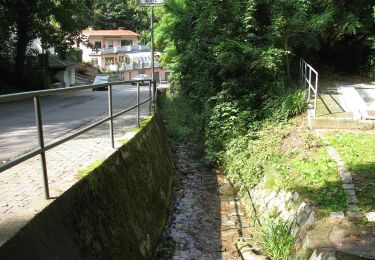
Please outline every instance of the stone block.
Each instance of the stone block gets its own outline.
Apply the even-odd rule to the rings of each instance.
[[[350,119],[344,119],[338,118],[337,121],[337,129],[358,129],[358,122],[354,120]]]
[[[366,217],[369,222],[375,222],[375,212],[370,212],[366,214]]]
[[[316,118],[311,118],[311,124],[310,128],[315,129],[337,129],[337,120],[333,118],[328,118],[320,117],[318,118],[314,117]]]
[[[315,226],[316,222],[316,213],[313,211],[312,211],[309,216],[305,224],[306,228],[306,229],[310,229],[311,227]]]
[[[316,249],[313,253],[309,259],[310,260],[336,260],[336,252],[331,250],[325,249]]]
[[[299,195],[296,191],[296,193],[294,193],[292,197],[293,201],[297,201],[299,199]]]
[[[347,204],[358,204],[359,201],[358,200],[356,197],[357,196],[347,196]]]
[[[343,183],[346,184],[352,184],[352,176],[350,172],[345,168],[341,171],[341,178]]]
[[[357,211],[348,211],[347,214],[349,218],[361,218],[363,217],[362,213],[361,213]]]
[[[342,186],[344,190],[354,190],[354,188],[355,188],[353,184],[343,184]]]
[[[259,255],[254,252],[258,251],[254,249],[251,245],[244,241],[239,240],[236,244],[238,251],[241,253],[242,259],[247,260],[266,260],[267,258],[267,257],[260,255]]]
[[[355,194],[355,190],[344,190],[344,192],[345,192],[347,196],[355,196],[356,192]]]
[[[358,129],[363,130],[369,130],[374,129],[374,121],[372,120],[359,120],[358,123]]]
[[[358,211],[358,206],[354,204],[349,204],[348,207],[348,213],[349,211],[356,212]]]
[[[331,212],[330,215],[331,218],[343,219],[345,216],[343,212]]]

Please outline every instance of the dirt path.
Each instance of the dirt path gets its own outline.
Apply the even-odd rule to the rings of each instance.
[[[176,185],[174,211],[169,226],[164,234],[164,242],[159,248],[159,253],[157,259],[241,259],[237,251],[235,244],[242,233],[246,222],[243,215],[244,211],[242,206],[239,202],[235,191],[231,185],[225,180],[221,174],[204,168],[199,162],[191,157],[188,146],[181,146],[177,148],[177,160],[179,171],[179,185]],[[164,253],[169,250],[169,255],[163,255],[162,250]]]

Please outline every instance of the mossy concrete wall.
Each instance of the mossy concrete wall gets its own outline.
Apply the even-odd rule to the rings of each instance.
[[[174,166],[161,121],[158,117],[154,117],[140,130],[134,138],[120,148],[97,168],[57,199],[38,215],[17,234],[0,248],[0,259],[150,259],[164,227],[171,196]]]

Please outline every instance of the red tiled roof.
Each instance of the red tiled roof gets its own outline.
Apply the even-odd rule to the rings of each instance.
[[[138,36],[140,35],[132,31],[123,29],[111,30],[97,30],[91,29],[93,30],[87,29],[85,30],[83,30],[82,33],[83,34],[87,36]]]

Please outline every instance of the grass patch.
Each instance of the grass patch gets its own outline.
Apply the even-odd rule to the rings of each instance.
[[[288,223],[287,223],[280,219],[274,220],[266,220],[263,225],[257,228],[258,235],[257,240],[261,245],[267,255],[271,257],[271,259],[276,260],[280,260],[291,259],[292,255],[292,247],[294,243],[294,239],[291,234],[290,229]]]
[[[316,137],[313,132],[307,129],[305,120],[305,116],[298,116],[286,122],[276,123],[268,122],[264,122],[263,126],[252,138],[238,137],[228,145],[224,157],[224,167],[226,175],[230,177],[236,183],[249,188],[257,184],[262,177],[266,178],[265,187],[274,190],[282,189],[293,192],[298,192],[301,198],[317,207],[317,211],[323,215],[327,215],[332,211],[343,211],[346,207],[345,193],[342,189],[340,176],[337,169],[337,165],[330,157],[323,142]]]
[[[356,187],[356,191],[359,202],[359,206],[360,210],[367,212],[375,210],[375,146],[373,145],[375,142],[375,133],[343,133],[337,132],[337,133],[325,135],[327,138],[331,145],[335,147],[339,153],[341,157],[345,162],[346,166],[353,174],[353,180]]]
[[[103,160],[99,160],[99,161],[94,162],[90,164],[90,165],[83,169],[79,170],[76,176],[77,179],[81,179],[88,175],[90,173],[95,169],[101,166],[104,161]]]
[[[168,132],[168,137],[175,143],[183,143],[188,141],[193,147],[193,152],[199,155],[203,155],[203,130],[205,125],[204,122],[204,111],[198,101],[190,97],[184,95],[174,94],[169,90],[160,98],[160,111]]]

